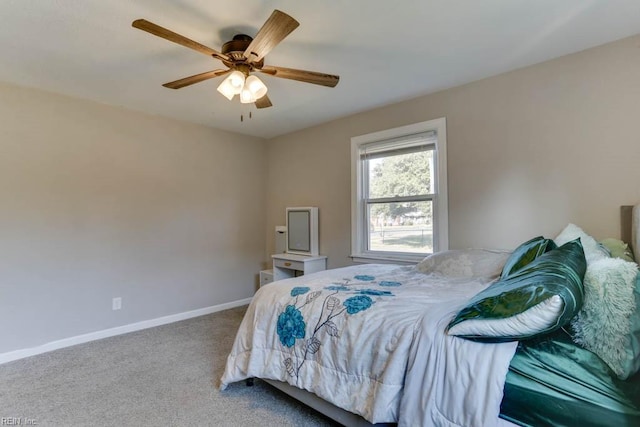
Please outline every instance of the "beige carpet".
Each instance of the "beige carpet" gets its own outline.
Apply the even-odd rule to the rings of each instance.
[[[233,384],[222,393],[217,389],[226,359],[246,306],[188,320],[59,350],[6,364],[0,366],[0,418],[17,418],[25,425],[28,420],[35,420],[38,426],[287,426],[324,426],[333,425],[331,421],[260,381],[253,387],[246,387],[244,383]]]

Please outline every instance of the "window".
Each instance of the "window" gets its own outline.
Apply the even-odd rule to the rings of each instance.
[[[448,228],[446,170],[446,120],[443,118],[351,138],[352,174],[352,256],[355,261],[398,261],[415,262],[434,252],[446,250],[448,246]]]

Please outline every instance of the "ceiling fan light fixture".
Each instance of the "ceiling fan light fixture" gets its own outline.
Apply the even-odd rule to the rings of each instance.
[[[251,93],[256,100],[261,98],[266,94],[268,90],[266,86],[258,77],[254,75],[250,75],[245,82],[245,87],[248,88]]]
[[[233,87],[227,78],[217,87],[217,91],[227,98],[228,100],[232,100],[236,93],[235,89]]]
[[[245,85],[240,94],[240,99],[241,103],[251,103],[255,102],[257,98],[256,98],[247,86],[248,85]]]
[[[235,94],[240,94],[245,84],[245,75],[241,71],[235,70],[226,79],[234,90]]]

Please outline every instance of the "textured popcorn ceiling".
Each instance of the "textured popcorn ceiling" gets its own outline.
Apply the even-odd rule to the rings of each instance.
[[[309,1],[291,0],[81,0],[1,0],[0,5],[0,82],[14,83],[237,132],[264,137],[272,137],[362,111],[451,87],[599,45],[640,32],[640,1],[636,0],[328,0]],[[130,27],[133,20],[142,17],[218,50],[236,33],[254,35],[275,7],[293,16],[302,24],[266,57],[266,64],[338,74],[342,78],[335,89],[264,76],[274,107],[258,111],[235,100],[230,102],[215,91],[220,78],[177,90],[164,89],[160,84],[223,66],[219,61]],[[253,119],[245,119],[251,110]]]

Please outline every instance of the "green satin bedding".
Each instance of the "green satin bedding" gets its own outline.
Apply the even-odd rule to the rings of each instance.
[[[640,426],[640,373],[625,381],[618,380],[605,363],[600,360],[595,354],[572,343],[570,338],[564,331],[560,330],[546,337],[520,342],[516,353],[511,362],[506,380],[504,397],[501,407],[501,417],[516,424],[526,426],[617,426]]]

